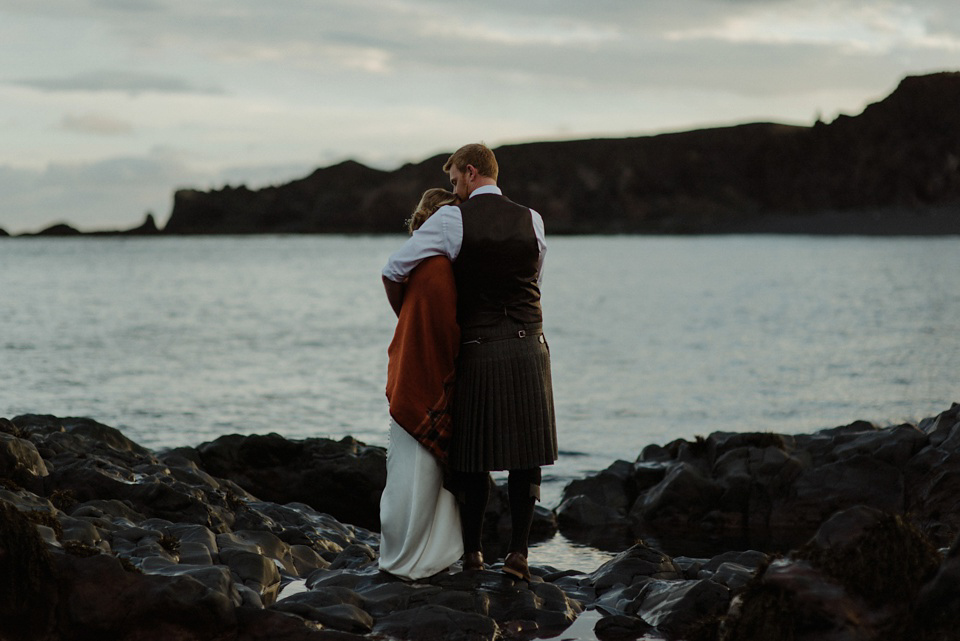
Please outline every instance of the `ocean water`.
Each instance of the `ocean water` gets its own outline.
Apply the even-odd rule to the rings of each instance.
[[[960,399],[960,239],[769,236],[679,237],[618,236],[549,238],[543,294],[546,333],[551,349],[561,454],[558,464],[545,470],[544,506],[557,507],[564,484],[619,459],[633,460],[645,445],[722,431],[805,432],[863,419],[886,425],[932,416]],[[223,434],[276,432],[292,438],[353,436],[369,444],[386,445],[385,352],[396,321],[383,295],[379,269],[404,237],[310,236],[197,237],[193,238],[0,238],[0,416],[34,413],[90,417],[118,428],[146,447],[197,445]],[[609,554],[574,546],[560,537],[539,547],[538,561],[592,569]]]

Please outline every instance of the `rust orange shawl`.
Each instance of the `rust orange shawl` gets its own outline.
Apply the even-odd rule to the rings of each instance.
[[[424,259],[413,271],[406,282],[402,306],[394,336],[388,348],[388,363],[386,393],[392,418],[444,464],[446,460],[451,430],[449,403],[453,389],[455,362],[460,342],[460,332],[456,320],[456,287],[451,263],[444,255]]]

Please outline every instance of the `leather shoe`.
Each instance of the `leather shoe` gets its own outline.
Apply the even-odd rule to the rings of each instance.
[[[475,552],[468,552],[464,554],[462,566],[463,571],[476,571],[484,569],[483,557],[481,552],[477,551]]]
[[[510,552],[506,557],[504,561],[502,571],[507,574],[529,582],[531,577],[526,556],[520,552]]]

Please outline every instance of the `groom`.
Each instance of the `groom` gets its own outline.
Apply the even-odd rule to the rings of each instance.
[[[445,255],[452,261],[457,287],[457,315],[462,337],[452,411],[453,431],[449,464],[462,491],[461,512],[465,555],[464,570],[482,570],[481,534],[490,485],[489,471],[507,469],[512,535],[502,571],[529,581],[530,577],[527,559],[529,532],[541,481],[541,466],[552,464],[558,455],[548,346],[543,334],[540,295],[541,270],[546,249],[542,219],[537,212],[508,200],[497,186],[498,164],[492,151],[480,143],[463,146],[448,159],[443,168],[462,203],[440,208],[389,260],[383,271],[383,282],[391,305],[397,312],[402,304],[404,279],[421,260],[432,255]]]

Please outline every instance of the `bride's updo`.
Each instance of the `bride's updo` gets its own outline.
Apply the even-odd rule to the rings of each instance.
[[[431,188],[424,192],[419,202],[412,215],[406,222],[407,229],[411,234],[417,229],[441,206],[455,204],[459,202],[457,196],[453,193],[441,188]]]

